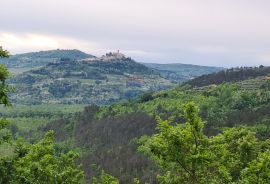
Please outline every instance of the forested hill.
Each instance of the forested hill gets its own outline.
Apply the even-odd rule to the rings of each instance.
[[[16,93],[11,95],[12,102],[18,104],[40,104],[44,103],[51,104],[90,104],[94,103],[98,105],[115,103],[125,99],[131,99],[142,93],[152,91],[157,91],[169,88],[189,79],[203,74],[218,71],[222,68],[198,66],[178,64],[158,65],[160,64],[141,64],[128,57],[118,52],[114,53],[109,53],[103,56],[98,57],[76,50],[51,50],[15,55],[7,59],[1,59],[0,61],[8,66],[11,71],[15,72],[16,76],[9,82],[16,86]]]
[[[59,59],[64,58],[76,59],[93,58],[94,56],[75,49],[71,50],[66,50],[59,49],[55,50],[51,50],[45,51],[33,52],[21,54],[14,55],[9,57],[10,58],[0,58],[0,63],[3,64],[7,65],[8,68],[13,72],[18,73],[40,67],[44,66],[49,63],[53,62],[57,62]]]
[[[20,73],[41,67],[45,66],[49,63],[53,62],[57,62],[61,59],[68,58],[73,60],[76,59],[97,58],[94,56],[75,49],[71,50],[56,49],[58,50],[50,50],[46,51],[34,52],[13,55],[8,58],[0,58],[0,63],[6,65],[12,72],[16,74]],[[167,64],[145,63],[141,63],[149,68],[153,69],[159,73],[165,78],[173,82],[178,83],[197,77],[201,75],[216,72],[221,70],[224,68],[214,67],[202,66],[183,64]]]
[[[224,68],[220,67],[200,66],[199,65],[183,64],[177,63],[167,64],[147,63],[142,63],[146,66],[152,68],[158,72],[165,78],[172,81],[173,82],[179,83],[187,81],[202,75],[218,72],[222,70],[224,70]]]
[[[184,113],[184,107],[186,103],[192,101],[200,107],[200,117],[206,122],[204,131],[206,135],[211,136],[220,132],[225,128],[243,126],[247,126],[247,129],[257,132],[256,137],[263,140],[270,137],[270,81],[259,78],[244,80],[237,82],[224,83],[220,85],[215,85],[199,90],[194,89],[189,85],[184,84],[176,88],[155,93],[147,93],[134,100],[115,104],[104,107],[92,106],[85,108],[84,112],[74,118],[72,121],[68,119],[62,119],[49,124],[43,130],[55,129],[56,136],[59,141],[75,140],[73,145],[81,148],[84,152],[81,160],[88,180],[92,176],[96,174],[94,169],[89,167],[90,164],[99,166],[120,179],[121,183],[131,183],[134,178],[139,178],[142,183],[149,183],[153,184],[157,183],[156,175],[161,172],[153,165],[151,161],[141,154],[137,152],[137,144],[148,136],[156,133],[157,117],[166,120],[172,124],[185,122]],[[253,84],[256,79],[256,88],[242,88],[242,84]]]
[[[16,92],[10,96],[13,103],[26,104],[39,104],[43,103],[56,104],[101,104],[109,104],[120,101],[124,99],[131,99],[142,93],[150,91],[157,91],[174,86],[170,81],[165,79],[157,72],[127,57],[120,53],[109,53],[99,58],[95,57],[81,59],[63,58],[56,62],[49,63],[45,66],[22,73],[18,75],[10,81],[12,85],[16,85]]]
[[[206,86],[213,84],[221,84],[225,82],[233,82],[240,81],[252,78],[261,77],[267,77],[270,73],[270,67],[258,66],[260,67],[247,67],[233,68],[214,73],[203,75],[187,82],[185,83],[195,86],[199,87]]]

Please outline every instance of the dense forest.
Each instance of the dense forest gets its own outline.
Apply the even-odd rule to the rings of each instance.
[[[79,105],[48,105],[3,107],[1,111],[0,142],[0,183],[60,183],[89,183],[100,184],[135,183],[168,184],[191,183],[219,183],[264,184],[270,182],[270,84],[268,67],[260,67],[256,68],[236,69],[207,75],[197,78],[173,88],[157,92],[148,92],[132,99],[106,106],[90,105],[86,107]],[[6,106],[11,106],[8,95],[13,89],[6,83],[9,73],[5,66],[1,65],[0,72],[1,85],[0,102]],[[0,48],[0,57],[7,57],[8,53]]]
[[[260,67],[241,67],[233,68],[225,70],[220,71],[214,74],[203,75],[195,79],[188,81],[187,84],[188,84],[199,87],[214,84],[221,84],[224,82],[232,82],[241,81],[246,79],[253,78],[261,76],[265,77],[265,76],[269,75],[270,71],[270,67],[265,67],[262,65],[258,66]]]
[[[57,121],[47,126],[46,130],[53,128],[56,132],[57,139],[61,141],[65,141],[70,137],[74,138],[74,144],[78,147],[83,148],[84,155],[81,159],[81,163],[97,164],[119,178],[122,183],[130,183],[133,178],[139,178],[143,182],[157,183],[156,176],[159,171],[157,167],[142,154],[137,152],[138,143],[141,144],[146,135],[150,136],[157,133],[156,126],[160,121],[166,121],[172,126],[180,124],[177,122],[186,122],[185,111],[185,105],[192,100],[200,109],[199,115],[205,123],[204,124],[203,134],[209,138],[213,136],[218,136],[227,131],[242,131],[252,132],[258,141],[263,141],[268,139],[269,135],[270,105],[269,81],[258,79],[261,83],[260,88],[249,90],[241,88],[242,83],[227,83],[202,90],[198,90],[190,86],[184,85],[174,89],[160,92],[146,94],[133,101],[129,101],[107,107],[89,106],[72,122],[65,120]],[[90,178],[96,174],[91,168],[85,166],[86,177]],[[62,128],[70,122],[74,128],[73,131]],[[244,83],[253,82],[252,78]],[[234,135],[241,139],[241,135]],[[233,128],[232,130],[227,128]]]

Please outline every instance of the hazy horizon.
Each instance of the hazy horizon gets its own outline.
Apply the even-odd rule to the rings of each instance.
[[[139,62],[160,63],[179,63],[199,65],[224,67],[270,65],[270,11],[270,1],[263,0],[259,1],[245,0],[207,0],[203,1],[195,0],[150,0],[146,1],[118,0],[113,1],[99,0],[78,0],[74,1],[54,0],[26,0],[22,3],[18,0],[1,1],[2,8],[0,15],[2,17],[0,31],[0,44],[12,54],[57,49],[77,49],[87,53],[99,56],[111,51],[119,50]]]

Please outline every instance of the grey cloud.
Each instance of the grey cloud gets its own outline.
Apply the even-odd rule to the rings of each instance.
[[[269,55],[270,51],[270,11],[270,1],[264,0],[259,1],[249,0],[142,0],[116,0],[112,1],[104,0],[23,0],[4,0],[1,4],[0,16],[4,18],[1,21],[0,32],[10,32],[15,34],[28,33],[34,33],[57,36],[63,36],[91,42],[97,42],[102,46],[102,50],[106,49],[118,49],[125,50],[132,56],[141,61],[170,62],[178,62],[209,65],[234,66],[243,65],[257,65],[261,64],[270,65],[270,60],[262,56]]]

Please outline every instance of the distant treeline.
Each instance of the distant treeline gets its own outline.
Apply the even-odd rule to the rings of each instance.
[[[187,82],[185,83],[198,87],[207,86],[213,84],[221,84],[225,82],[233,82],[240,81],[261,76],[266,76],[270,74],[270,67],[265,67],[261,65],[262,66],[256,67],[243,67],[233,68],[221,71],[216,73],[204,75],[194,79]]]

